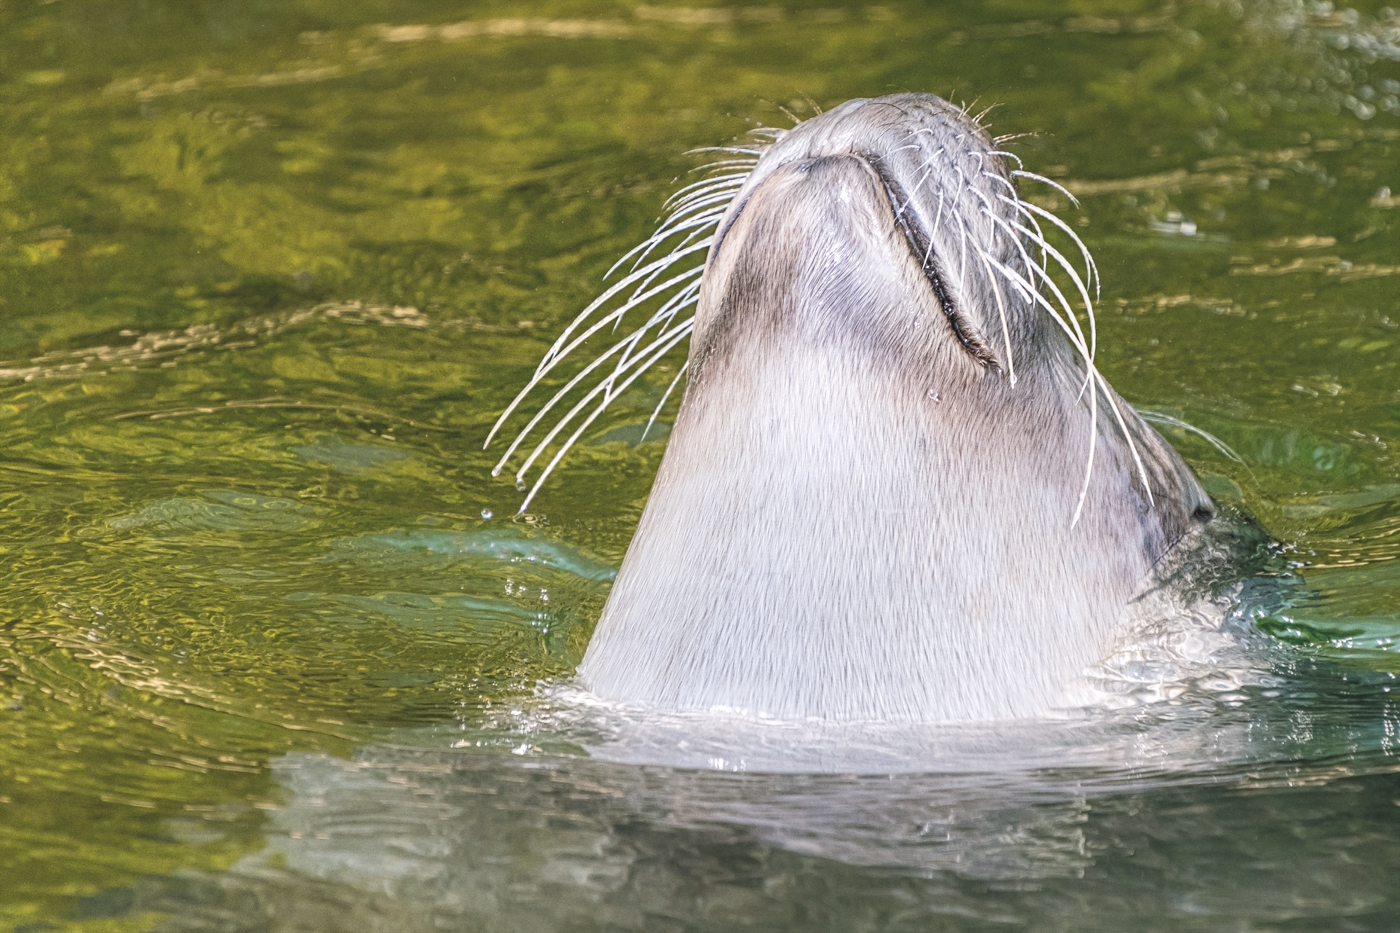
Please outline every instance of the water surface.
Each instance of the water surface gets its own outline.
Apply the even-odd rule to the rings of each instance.
[[[674,6],[578,2],[27,2],[0,5],[0,930],[796,929],[1395,929],[1400,858],[1400,706],[1392,692],[1400,646],[1400,14],[1379,4],[1144,2]],[[716,738],[697,725],[590,719],[566,688],[644,502],[666,433],[635,443],[681,356],[637,383],[517,520],[512,477],[492,478],[484,434],[559,328],[595,294],[611,261],[650,232],[664,200],[701,160],[686,153],[844,101],[908,88],[996,106],[988,120],[1026,162],[1079,196],[1033,195],[1080,231],[1102,268],[1100,366],[1128,400],[1211,431],[1242,463],[1183,430],[1166,432],[1220,499],[1251,511],[1281,546],[1264,575],[1238,594],[1226,648],[1189,652],[1195,666],[1156,702],[1028,730],[944,730],[878,775],[780,773],[785,751],[854,748],[858,742],[741,726]],[[901,736],[861,738],[888,755]]]

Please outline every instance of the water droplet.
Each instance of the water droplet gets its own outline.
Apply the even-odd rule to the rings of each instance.
[[[481,516],[483,520],[488,520],[492,519],[494,514],[492,510],[488,508],[481,509]]]

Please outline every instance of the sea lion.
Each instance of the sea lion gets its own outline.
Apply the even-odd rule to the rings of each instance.
[[[735,148],[730,173],[684,192],[671,223],[641,249],[640,267],[603,299],[636,288],[621,310],[599,318],[601,299],[559,338],[531,386],[581,339],[652,296],[676,256],[707,249],[702,278],[666,280],[676,293],[621,352],[612,374],[568,415],[601,396],[604,404],[677,341],[689,335],[689,379],[650,497],[577,674],[582,685],[603,698],[652,709],[731,711],[761,717],[850,721],[988,720],[1040,716],[1062,702],[1068,684],[1107,652],[1132,600],[1151,586],[1163,556],[1216,515],[1211,501],[1183,459],[1102,379],[1093,364],[1092,261],[1084,249],[1084,276],[1052,245],[1047,230],[1083,249],[1068,226],[1018,195],[1019,172],[975,118],[932,94],[907,93],[847,102],[751,148]],[[649,257],[666,236],[687,237],[660,261]],[[676,324],[678,309],[698,295],[693,321]],[[563,426],[562,421],[525,463],[528,467]]]

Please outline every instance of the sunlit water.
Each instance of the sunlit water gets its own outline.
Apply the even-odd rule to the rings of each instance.
[[[1400,697],[1400,223],[1400,15],[1377,4],[1226,3],[933,6],[913,3],[688,7],[591,3],[55,3],[0,4],[0,930],[983,930],[1394,930],[1400,923]],[[1128,400],[1208,430],[1241,456],[1239,464],[1188,431],[1165,431],[1223,502],[1253,514],[1277,544],[1222,576],[1214,598],[1130,640],[1086,681],[1085,702],[1043,723],[863,728],[646,714],[595,702],[569,683],[645,499],[667,432],[637,443],[681,356],[638,383],[517,520],[521,493],[480,446],[491,423],[615,258],[642,238],[698,158],[683,154],[847,99],[906,89],[997,105],[989,120],[1028,164],[1074,191],[1082,206],[1034,193],[1080,231],[1102,266],[1100,365]]]

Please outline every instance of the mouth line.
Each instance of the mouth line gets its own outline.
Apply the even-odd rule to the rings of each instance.
[[[920,224],[918,217],[905,210],[909,204],[911,196],[885,166],[877,154],[866,152],[854,153],[868,165],[880,179],[884,187],[893,217],[900,228],[915,260],[929,283],[954,334],[964,349],[982,366],[1001,374],[1002,367],[985,340],[963,311],[947,286],[947,277],[932,246],[931,233]]]
[[[908,206],[910,197],[900,183],[886,167],[878,154],[865,150],[854,150],[846,154],[859,159],[876,174],[884,188],[892,216],[901,230],[912,255],[930,286],[954,335],[964,350],[981,366],[999,374],[1003,372],[1002,366],[987,342],[964,312],[948,287],[946,275],[932,246],[932,235],[920,223],[918,217],[898,206]],[[739,218],[752,195],[751,191],[737,206],[723,227],[716,232],[712,252],[717,253],[727,234]]]

